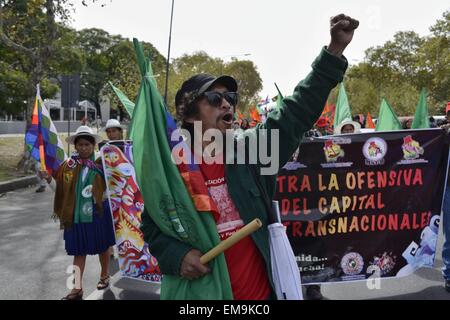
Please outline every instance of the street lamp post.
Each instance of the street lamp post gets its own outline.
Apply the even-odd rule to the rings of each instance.
[[[71,107],[71,90],[72,84],[71,86],[72,81],[72,77],[70,76],[69,75],[68,96],[69,94],[68,102],[69,100],[68,111],[68,137],[70,137],[70,130],[71,114],[72,110]],[[70,158],[70,143],[67,144],[68,150],[68,155]]]
[[[169,70],[170,58],[171,42],[172,28],[173,18],[174,4],[174,0],[172,0],[171,18],[170,23],[169,41],[168,48],[168,54],[166,66],[166,73],[165,88],[164,101],[167,106],[167,98],[168,88]]]

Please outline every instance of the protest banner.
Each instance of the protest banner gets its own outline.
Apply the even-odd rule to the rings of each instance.
[[[444,131],[440,129],[424,129],[309,138],[302,143],[296,159],[291,159],[279,173],[275,200],[279,201],[281,217],[298,262],[303,284],[343,281],[364,280],[373,277],[398,277],[410,274],[421,267],[433,266],[435,255],[441,209],[448,168],[448,153],[449,149]]]
[[[144,209],[144,205],[141,193],[137,184],[132,158],[132,144],[130,140],[125,143],[121,142],[117,142],[102,144],[100,149],[105,175],[109,198],[109,202],[114,222],[115,234],[119,257],[119,263],[120,271],[122,276],[145,281],[157,283],[161,282],[161,273],[156,258],[151,255],[147,243],[145,243],[143,234],[140,229],[141,221],[142,223],[141,215]]]

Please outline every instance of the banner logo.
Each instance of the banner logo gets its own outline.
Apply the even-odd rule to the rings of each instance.
[[[378,137],[374,137],[367,140],[363,147],[363,153],[366,159],[365,164],[373,166],[374,165],[382,165],[385,163],[384,158],[387,152],[387,146],[386,141]]]
[[[424,153],[424,148],[420,146],[419,142],[413,139],[411,135],[409,135],[403,138],[402,152],[403,150],[403,158],[405,158],[397,163],[401,164],[405,164],[424,163],[428,163],[428,161],[424,159],[420,159],[420,158]]]
[[[297,161],[308,166],[294,171],[283,169],[278,173],[275,200],[279,202],[281,220],[284,225],[300,270],[303,284],[309,284],[358,281],[366,281],[368,289],[381,289],[380,279],[406,276],[423,267],[432,267],[435,263],[438,242],[439,222],[446,180],[449,155],[445,132],[440,129],[414,130],[349,135],[351,143],[347,144],[341,137],[323,137],[305,141],[301,146]],[[326,140],[331,149],[336,144],[346,152],[343,158],[338,156],[336,162],[327,163],[323,153]],[[402,147],[407,148],[409,161],[405,159]],[[347,163],[353,163],[348,167],[339,167]]]
[[[328,163],[332,162],[333,163],[337,162],[338,158],[344,157],[345,154],[343,150],[340,145],[336,143],[332,140],[327,140],[323,149],[325,154],[326,159]]]
[[[322,168],[334,168],[351,167],[353,164],[353,162],[340,162],[339,160],[345,156],[345,153],[341,145],[346,144],[351,145],[351,139],[343,138],[335,138],[333,139],[326,140],[323,149],[327,163],[321,163]]]
[[[374,259],[370,263],[371,266],[375,266],[379,269],[382,276],[389,274],[394,268],[396,263],[396,256],[391,252],[389,253],[385,252],[380,256],[375,256]]]
[[[364,263],[363,257],[359,254],[355,252],[350,252],[343,257],[341,261],[341,267],[343,271],[346,275],[357,275],[361,273],[363,269]]]

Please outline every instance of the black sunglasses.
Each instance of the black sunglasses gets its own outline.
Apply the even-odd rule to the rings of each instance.
[[[201,96],[207,97],[206,98],[209,104],[215,107],[220,107],[222,103],[222,99],[225,99],[230,105],[234,107],[237,105],[239,96],[237,92],[227,92],[207,91],[208,92],[204,92]]]

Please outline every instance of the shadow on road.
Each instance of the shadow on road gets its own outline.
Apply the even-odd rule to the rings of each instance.
[[[373,299],[376,300],[450,300],[450,293],[446,292],[446,291],[443,285],[429,287],[421,291],[414,293],[400,295],[381,298],[382,299]]]
[[[424,268],[420,269],[415,272],[415,275],[425,280],[427,280],[439,282],[443,281],[442,273],[440,271],[440,267],[439,269],[436,265],[434,268]]]

